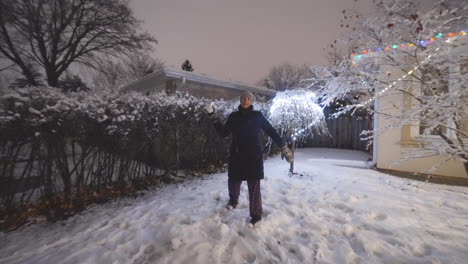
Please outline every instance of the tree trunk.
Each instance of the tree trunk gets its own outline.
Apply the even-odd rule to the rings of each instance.
[[[23,75],[25,78],[28,84],[32,86],[37,86],[39,84],[36,79],[34,75],[30,69],[26,66],[22,65],[19,65],[22,71]]]
[[[60,75],[58,73],[54,72],[47,72],[47,80],[48,84],[52,87],[58,87],[58,83]]]
[[[296,142],[294,138],[292,141],[291,151],[292,153],[293,162],[291,162],[290,167],[290,174],[293,174],[294,172],[294,158],[295,148],[295,144]]]
[[[468,175],[468,162],[464,162],[465,173],[467,173]],[[468,160],[468,159],[467,155],[463,155],[462,153],[462,158],[466,160]]]

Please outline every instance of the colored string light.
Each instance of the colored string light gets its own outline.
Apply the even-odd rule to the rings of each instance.
[[[362,54],[351,54],[351,58],[353,59],[353,65],[357,65],[356,64],[354,60],[360,60],[365,55],[373,54],[376,52],[380,52],[385,50],[398,49],[415,46],[414,42],[413,43],[405,44],[388,46],[384,48],[377,48],[372,51],[368,50],[364,50]],[[444,34],[440,33],[439,33],[434,37],[430,38],[426,40],[420,40],[418,44],[424,47],[435,42],[444,36]],[[446,44],[451,42],[450,38],[457,36],[464,35],[466,35],[466,30],[461,30],[463,31],[456,32],[452,32],[447,34],[447,39],[445,40]]]
[[[355,106],[358,107],[364,107],[374,101],[376,97],[380,96],[386,92],[387,90],[396,85],[396,84],[404,79],[410,75],[415,71],[423,64],[427,62],[428,60],[432,58],[432,54],[428,54],[425,59],[422,61],[416,66],[405,74],[389,85],[377,93],[375,93],[377,94],[366,101]],[[459,33],[457,37],[463,36],[467,35],[465,31],[460,31],[464,33]],[[449,43],[454,40],[456,40],[456,38],[451,40],[447,39],[446,42]],[[434,50],[436,51],[440,50],[440,46]]]

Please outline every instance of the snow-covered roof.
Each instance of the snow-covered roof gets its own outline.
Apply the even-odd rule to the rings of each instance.
[[[217,79],[203,75],[193,73],[192,72],[165,68],[161,70],[150,74],[138,80],[128,84],[122,87],[121,91],[125,92],[138,89],[138,87],[149,82],[158,83],[163,81],[172,79],[176,80],[180,80],[186,83],[190,82],[191,83],[201,84],[232,89],[234,90],[243,91],[247,90],[257,94],[265,95],[274,97],[276,95],[276,91],[254,86],[249,85],[237,82],[226,81]]]

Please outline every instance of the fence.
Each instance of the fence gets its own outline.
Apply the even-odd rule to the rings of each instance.
[[[305,142],[304,147],[315,147],[330,148],[349,149],[366,151],[370,151],[367,146],[368,142],[366,141],[362,141],[360,135],[363,130],[372,130],[372,118],[365,116],[341,116],[334,119],[327,119],[326,121],[330,135],[315,136],[311,139]]]

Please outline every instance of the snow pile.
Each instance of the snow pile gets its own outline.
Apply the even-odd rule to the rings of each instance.
[[[32,225],[13,232],[0,234],[0,263],[358,263],[465,263],[468,256],[468,190],[464,187],[438,185],[397,178],[368,169],[365,162],[368,157],[366,153],[354,151],[323,149],[299,149],[295,158],[298,175],[288,176],[289,165],[278,157],[265,161],[266,178],[262,183],[264,218],[260,226],[252,230],[247,227],[248,220],[247,185],[243,183],[239,208],[228,212],[223,208],[227,201],[227,177],[225,173],[217,174],[152,191],[137,199],[124,199],[112,204],[96,206],[64,222]]]

